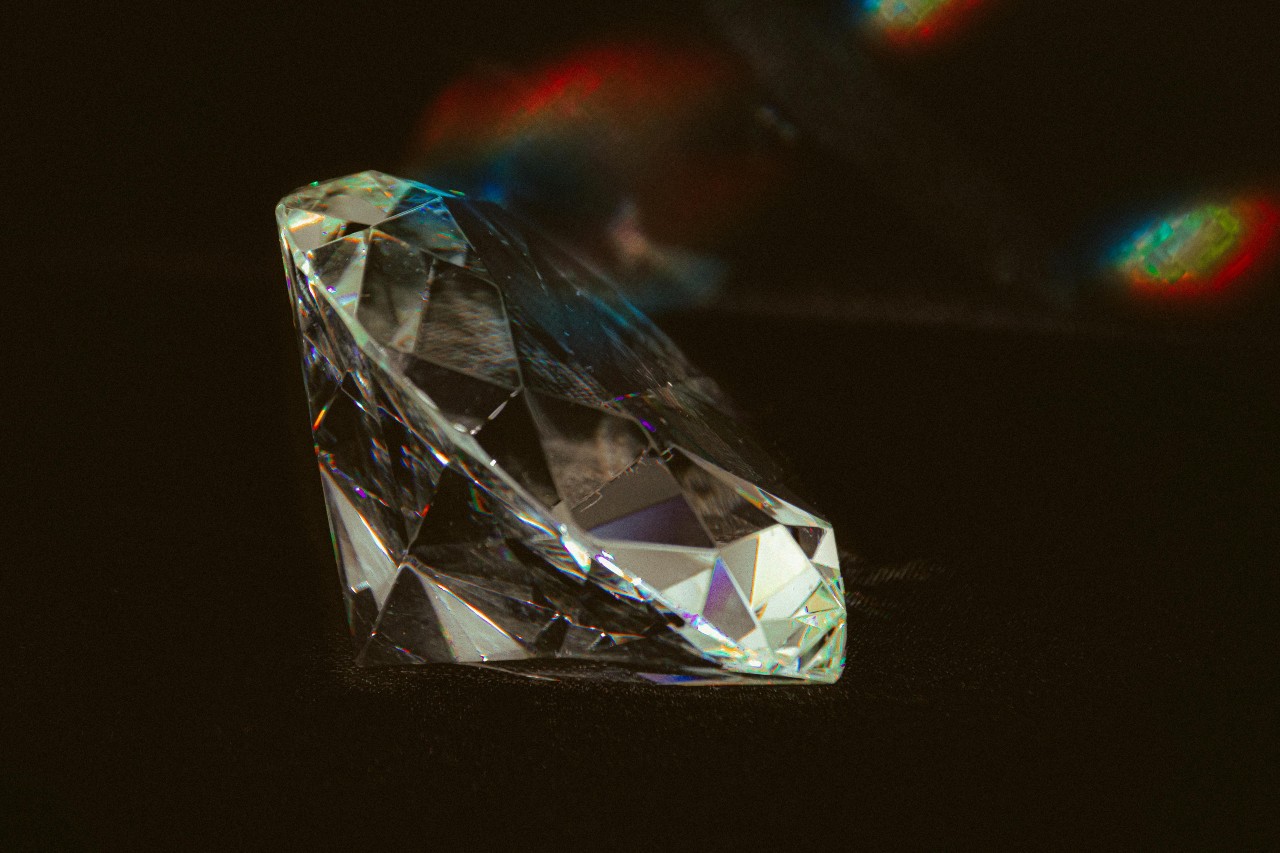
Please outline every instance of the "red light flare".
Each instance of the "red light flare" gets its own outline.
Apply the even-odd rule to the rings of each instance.
[[[985,12],[990,5],[989,0],[954,0],[934,10],[922,22],[910,27],[884,27],[879,30],[886,41],[895,49],[907,51],[930,48],[951,40],[971,26],[980,12]]]
[[[582,48],[542,66],[526,70],[490,70],[467,74],[448,85],[424,111],[417,134],[416,151],[435,160],[447,155],[479,160],[524,137],[587,133],[632,135],[660,130],[663,125],[680,121],[734,82],[737,72],[727,58],[710,51],[640,42],[596,45]]]
[[[686,245],[712,242],[756,210],[779,179],[783,169],[775,156],[751,150],[745,134],[717,129],[716,116],[748,107],[734,106],[748,84],[742,68],[728,55],[706,46],[658,44],[641,40],[586,46],[531,69],[482,69],[463,76],[448,85],[423,112],[412,153],[419,165],[480,164],[499,157],[525,141],[578,142],[606,156],[619,190],[639,203],[647,234]]]
[[[1209,290],[1220,290],[1260,268],[1268,261],[1275,247],[1277,235],[1280,231],[1280,208],[1271,200],[1264,198],[1245,200],[1237,205],[1248,225],[1249,230],[1242,242],[1234,258],[1227,262],[1208,282]]]
[[[1144,299],[1177,301],[1220,297],[1238,289],[1239,285],[1266,269],[1274,258],[1280,235],[1280,205],[1273,199],[1262,195],[1238,200],[1231,204],[1231,209],[1242,221],[1244,229],[1238,244],[1227,258],[1209,275],[1185,279],[1173,284],[1164,284],[1136,278],[1127,278],[1132,292]]]

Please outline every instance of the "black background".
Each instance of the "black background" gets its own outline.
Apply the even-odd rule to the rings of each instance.
[[[774,435],[852,552],[849,669],[836,687],[692,690],[532,684],[468,668],[360,671],[350,665],[270,213],[277,198],[303,182],[397,162],[425,97],[478,53],[534,58],[606,31],[655,28],[692,13],[685,4],[554,4],[287,5],[251,14],[218,4],[105,10],[92,19],[46,11],[23,23],[15,126],[22,130],[13,176],[36,178],[10,215],[36,220],[40,234],[16,256],[10,418],[26,434],[11,448],[10,539],[0,765],[4,849],[420,849],[434,844],[593,847],[624,840],[654,846],[1151,848],[1262,847],[1277,842],[1275,495],[1278,413],[1270,301],[1167,334],[822,320],[823,305],[784,318],[705,312],[665,317],[663,326]],[[1001,175],[1054,229],[1117,197],[1150,197],[1185,173],[1212,178],[1271,167],[1277,150],[1275,22],[1268,3],[1010,3],[979,37],[896,73],[1004,165]],[[826,222],[842,202],[826,196],[809,215]]]

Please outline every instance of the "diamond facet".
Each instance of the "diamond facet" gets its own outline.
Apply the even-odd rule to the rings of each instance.
[[[832,526],[782,489],[778,465],[744,435],[730,402],[654,326],[590,271],[500,208],[374,171],[303,187],[284,199],[276,211],[301,348],[316,450],[352,629],[361,663],[473,662],[541,678],[585,676],[672,683],[833,682],[844,661],[845,598]]]

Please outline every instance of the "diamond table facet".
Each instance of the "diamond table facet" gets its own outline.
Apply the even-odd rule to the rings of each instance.
[[[591,677],[667,683],[834,682],[844,666],[845,596],[832,526],[782,488],[779,465],[746,436],[731,404],[656,328],[592,272],[500,208],[373,171],[300,188],[276,208],[286,269],[301,347],[316,450],[353,635],[361,664],[448,662],[481,664],[540,678]]]

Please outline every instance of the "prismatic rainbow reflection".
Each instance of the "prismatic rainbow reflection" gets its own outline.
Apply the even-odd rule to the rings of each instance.
[[[864,0],[859,4],[864,23],[881,34],[890,42],[899,47],[920,46],[934,42],[957,31],[980,6],[986,5],[985,0]]]
[[[579,49],[533,69],[468,74],[455,80],[440,93],[424,115],[420,133],[421,147],[427,151],[459,145],[475,153],[489,146],[501,147],[515,137],[534,132],[552,133],[583,124],[656,124],[698,107],[713,91],[727,84],[735,73],[725,58],[710,51],[677,48],[640,42],[595,45]]]
[[[1227,203],[1205,203],[1185,209],[1144,226],[1113,252],[1111,266],[1137,292],[1168,295],[1188,295],[1220,291],[1258,266],[1273,248],[1280,219],[1280,211],[1269,198],[1237,198]]]
[[[568,221],[605,219],[615,216],[620,198],[634,199],[656,239],[679,244],[704,242],[729,229],[747,212],[759,208],[778,175],[777,158],[754,147],[750,129],[743,126],[749,83],[731,55],[713,46],[669,44],[640,40],[586,45],[537,66],[477,69],[453,79],[424,109],[411,156],[413,173],[465,190],[468,195],[517,206],[531,199]]]
[[[764,206],[786,167],[779,148],[771,147],[761,130],[747,76],[727,50],[711,44],[633,39],[586,44],[539,63],[479,66],[451,80],[424,108],[405,171],[434,185],[455,188],[472,198],[495,202],[541,225],[620,283],[632,300],[651,312],[706,302],[714,295],[726,271],[715,249]]]

